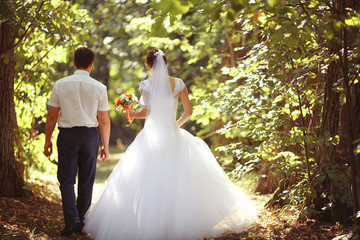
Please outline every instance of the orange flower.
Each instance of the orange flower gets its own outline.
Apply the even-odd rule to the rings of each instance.
[[[120,104],[121,99],[119,98],[118,98],[115,105],[117,106],[121,105]]]

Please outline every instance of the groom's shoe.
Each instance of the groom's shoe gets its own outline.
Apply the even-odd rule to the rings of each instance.
[[[80,223],[78,227],[75,229],[74,230],[75,233],[79,235],[86,235],[83,231],[84,223]]]
[[[81,224],[79,218],[74,218],[72,222],[64,227],[64,229],[59,233],[63,236],[70,236],[75,230],[79,228]]]

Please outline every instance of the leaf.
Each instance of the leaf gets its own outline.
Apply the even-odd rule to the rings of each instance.
[[[355,26],[360,25],[360,16],[358,15],[359,16],[354,16],[348,19],[345,19],[345,24],[349,26]]]
[[[234,21],[236,14],[234,10],[235,9],[229,8],[226,14],[228,20],[233,21]]]
[[[282,41],[283,37],[284,39],[284,34],[281,30],[280,28],[279,30],[278,30],[273,34],[272,34],[270,38],[270,42],[271,46],[275,46],[278,45],[279,42]]]
[[[179,14],[183,15],[187,13],[190,10],[189,3],[187,2],[175,0],[162,0],[159,2],[155,2],[151,4],[152,7],[156,9],[161,10],[165,12],[167,12],[173,15],[177,15]]]
[[[278,95],[273,101],[273,103],[276,103],[281,101],[285,98],[284,97],[283,95]]]
[[[286,38],[284,42],[286,46],[287,46],[291,49],[296,48],[294,47],[298,46],[298,38],[294,37],[290,36],[292,37]]]
[[[325,29],[324,33],[326,38],[329,40],[333,39],[335,35],[334,31],[331,29]]]
[[[215,21],[219,19],[221,11],[221,7],[220,5],[216,5],[216,7],[212,9],[211,18],[212,21]]]
[[[173,25],[175,24],[176,20],[176,16],[172,15],[170,15],[170,24]]]
[[[199,1],[200,0],[188,0],[188,4],[190,8],[194,7]]]
[[[273,8],[274,7],[280,3],[280,0],[267,0],[267,2],[269,5],[269,6]]]
[[[354,151],[354,155],[356,156],[360,154],[360,148],[356,148]]]
[[[167,32],[163,25],[163,23],[164,19],[160,17],[159,16],[151,26],[151,35],[155,37],[165,37],[167,34]]]

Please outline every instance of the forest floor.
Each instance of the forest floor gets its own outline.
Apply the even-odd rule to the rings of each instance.
[[[63,220],[61,202],[58,184],[54,176],[50,177],[45,177],[28,182],[26,187],[31,189],[32,194],[22,198],[0,198],[0,240],[21,240],[25,239],[36,240],[50,239],[57,240],[77,239],[90,240],[89,236],[81,236],[73,234],[71,237],[63,237],[58,235],[63,227]],[[335,240],[344,239],[348,239],[351,234],[351,226],[346,226],[339,224],[333,224],[310,219],[303,221],[297,221],[298,211],[296,208],[290,209],[269,209],[262,207],[269,197],[252,194],[248,192],[257,204],[260,213],[258,222],[252,227],[246,231],[239,234],[229,234],[216,239],[219,240],[254,239],[329,239]],[[96,195],[100,190],[102,185],[116,163],[120,156],[115,154],[111,160],[105,163],[99,163],[94,190]]]

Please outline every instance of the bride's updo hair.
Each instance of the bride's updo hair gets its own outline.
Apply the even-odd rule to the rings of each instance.
[[[155,50],[150,51],[146,59],[145,63],[152,68],[153,65],[157,55],[155,55],[155,53],[160,52],[159,54],[162,54],[162,56],[166,64],[168,63],[168,60],[166,56],[162,51],[158,49],[153,49]]]

